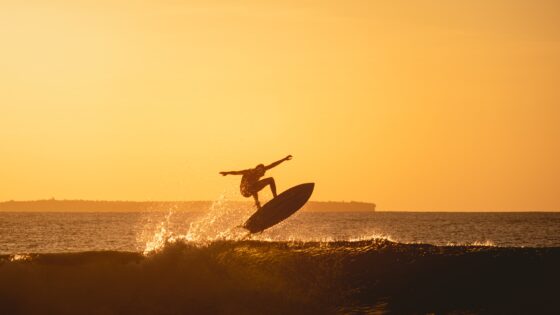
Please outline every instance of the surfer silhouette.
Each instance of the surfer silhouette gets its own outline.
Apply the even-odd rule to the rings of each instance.
[[[245,197],[253,197],[256,205],[260,210],[261,206],[258,197],[258,192],[269,185],[273,195],[275,198],[277,195],[275,182],[272,177],[261,179],[260,178],[264,176],[266,171],[277,166],[285,161],[291,160],[293,156],[289,155],[284,158],[266,166],[262,164],[257,165],[255,168],[238,171],[234,171],[220,172],[220,174],[224,176],[229,175],[242,175],[240,190],[241,194]]]

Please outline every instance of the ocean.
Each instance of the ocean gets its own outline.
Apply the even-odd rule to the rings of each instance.
[[[0,212],[0,314],[388,314],[556,314],[560,311],[557,286],[560,281],[560,213],[346,212],[300,212],[282,223],[260,234],[248,237],[243,229],[238,227],[251,213],[251,209],[234,209],[217,201],[209,210],[193,212],[177,211],[123,213],[37,212]]]
[[[484,213],[418,212],[300,212],[282,223],[251,239],[266,241],[316,241],[320,242],[349,241],[380,238],[402,243],[417,243],[437,245],[476,245],[506,247],[560,247],[560,213]],[[207,212],[180,212],[92,213],[56,213],[0,213],[0,254],[51,253],[102,250],[125,251],[145,251],[162,237],[186,237],[198,241],[231,240],[241,239],[245,231],[237,227],[251,213],[237,210],[222,213],[215,210]]]

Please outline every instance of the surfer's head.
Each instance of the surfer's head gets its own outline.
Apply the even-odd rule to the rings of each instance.
[[[255,169],[259,174],[264,175],[265,171],[266,170],[264,165],[262,164],[258,164],[255,168]]]

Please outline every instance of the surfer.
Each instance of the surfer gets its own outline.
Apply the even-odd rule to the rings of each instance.
[[[284,158],[266,166],[262,164],[257,165],[255,168],[238,171],[219,172],[222,176],[231,175],[242,175],[240,190],[241,194],[245,197],[253,197],[257,208],[260,209],[261,207],[258,197],[258,192],[269,185],[273,195],[273,197],[277,197],[275,181],[272,177],[261,179],[260,178],[264,176],[266,171],[280,164],[285,161],[291,160],[293,156],[289,155]]]

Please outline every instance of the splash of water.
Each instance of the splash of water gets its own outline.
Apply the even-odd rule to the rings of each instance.
[[[205,243],[217,240],[236,240],[240,239],[248,233],[237,225],[250,215],[251,209],[233,205],[227,202],[226,195],[222,194],[211,206],[207,214],[203,217],[190,223],[189,231],[181,239],[188,241],[192,241],[200,243]]]
[[[151,240],[146,243],[143,253],[146,255],[154,252],[158,252],[168,244],[179,242],[188,242],[200,246],[205,246],[214,241],[221,240],[240,240],[247,235],[247,231],[240,227],[238,224],[248,217],[252,211],[250,207],[243,207],[233,203],[229,203],[224,192],[217,200],[215,200],[211,205],[207,212],[200,218],[191,222],[186,233],[176,234],[169,228],[172,215],[175,214],[173,210],[168,213],[165,218],[159,225]]]
[[[368,234],[356,237],[350,238],[349,241],[352,242],[358,242],[372,240],[380,240],[384,241],[397,242],[397,241],[387,234],[383,234],[373,233],[372,234]]]
[[[159,223],[158,227],[151,240],[145,243],[145,248],[143,252],[145,255],[151,252],[156,251],[161,248],[164,247],[168,240],[172,235],[169,228],[170,220],[174,213],[174,209],[168,212],[165,217],[163,221]]]
[[[476,241],[468,245],[473,246],[490,247],[496,247],[497,245],[493,242],[489,240],[484,240],[486,241]]]
[[[497,247],[497,245],[493,242],[489,240],[484,240],[486,241],[478,241],[461,243],[457,243],[449,242],[444,245],[446,246],[465,246],[484,247]]]
[[[29,261],[32,259],[31,255],[25,254],[14,254],[9,257],[9,259],[11,262],[20,261]]]

